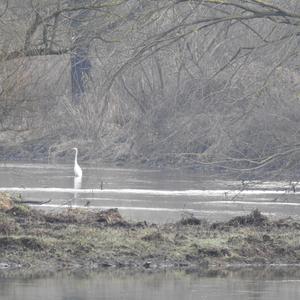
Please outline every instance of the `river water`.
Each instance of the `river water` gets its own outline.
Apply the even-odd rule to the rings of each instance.
[[[112,168],[91,166],[83,166],[83,181],[74,180],[72,165],[20,164],[2,163],[0,167],[0,191],[8,191],[28,201],[51,201],[44,205],[35,207],[40,209],[55,210],[65,207],[82,207],[90,209],[117,207],[125,218],[132,220],[144,220],[161,223],[178,220],[184,214],[191,214],[211,220],[221,220],[228,219],[236,215],[245,214],[257,208],[270,217],[276,218],[290,216],[297,218],[300,212],[300,193],[288,182],[247,182],[216,180],[210,180],[196,172],[179,170],[151,170]],[[300,299],[300,269],[293,273],[289,268],[280,270],[251,270],[237,274],[229,272],[228,276],[187,274],[179,272],[129,274],[118,271],[84,275],[57,274],[51,277],[18,279],[0,277],[0,300],[48,300],[141,299],[169,299],[242,300],[247,299],[279,300],[286,299],[293,300]]]
[[[9,191],[17,195],[22,195],[22,200],[33,201],[51,201],[46,204],[37,207],[47,209],[57,209],[63,207],[83,207],[91,209],[118,207],[122,215],[129,220],[143,220],[159,223],[169,222],[177,220],[184,214],[190,214],[211,220],[222,220],[231,218],[236,215],[246,214],[256,208],[268,216],[277,218],[291,216],[297,218],[300,212],[300,188],[294,192],[290,182],[261,182],[255,181],[249,182],[218,180],[210,180],[196,172],[184,170],[153,170],[114,168],[91,166],[83,166],[83,180],[74,179],[72,165],[32,164],[20,164],[2,163],[0,167],[0,191]]]
[[[121,274],[117,272],[112,272],[84,275],[71,275],[61,274],[51,277],[35,279],[20,279],[16,280],[0,278],[0,300],[41,300],[91,300],[106,299],[116,300],[120,299],[125,300],[146,300],[150,299],[195,300],[300,300],[300,276],[292,273],[286,273],[282,270],[266,270],[255,270],[239,273],[229,273],[226,277],[216,276],[200,276],[196,274],[186,274],[182,272],[157,273]]]

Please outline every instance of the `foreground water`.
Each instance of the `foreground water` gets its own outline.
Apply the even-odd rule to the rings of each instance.
[[[50,201],[41,207],[47,209],[56,209],[62,207],[68,207],[105,208],[118,207],[125,218],[132,220],[143,220],[160,223],[178,220],[184,214],[189,214],[213,220],[221,220],[228,219],[236,215],[246,214],[256,208],[270,217],[283,217],[292,216],[297,218],[300,212],[300,193],[297,189],[296,183],[284,182],[262,182],[254,181],[250,182],[215,180],[210,180],[196,172],[179,170],[152,170],[130,169],[97,167],[85,166],[82,181],[73,177],[72,165],[30,164],[8,164],[0,164],[0,191],[9,191],[17,195],[21,194],[23,200],[32,201]]]
[[[198,173],[179,170],[148,170],[113,168],[83,167],[84,175],[82,182],[73,179],[72,165],[24,164],[1,164],[0,169],[0,191],[8,190],[16,196],[21,195],[24,201],[51,201],[46,204],[38,207],[49,210],[64,207],[83,207],[92,209],[118,207],[125,218],[136,220],[144,220],[161,223],[177,220],[183,214],[193,213],[196,217],[204,217],[211,220],[221,220],[248,213],[256,207],[269,216],[277,218],[291,216],[297,218],[300,212],[300,195],[297,185],[289,182],[247,182],[216,180],[210,180]],[[145,273],[133,274],[114,272],[84,275],[58,274],[54,276],[34,279],[10,279],[4,271],[6,278],[0,276],[0,300],[40,300],[61,299],[65,300],[122,299],[164,299],[247,300],[261,299],[265,300],[300,299],[300,269],[292,273],[289,268],[276,270],[250,270],[239,273],[228,273],[225,277],[216,275],[204,276],[179,272],[149,274]]]
[[[169,299],[180,300],[184,299],[191,300],[197,299],[214,300],[252,300],[256,299],[271,300],[296,300],[300,299],[300,276],[292,273],[287,273],[283,270],[272,271],[273,270],[252,270],[235,274],[228,273],[226,277],[215,276],[200,276],[196,274],[186,274],[180,272],[149,274],[144,273],[140,274],[122,274],[114,272],[89,275],[58,275],[49,278],[14,280],[0,278],[0,300],[14,300],[18,299],[27,300],[71,300],[122,299],[126,300],[141,299]]]

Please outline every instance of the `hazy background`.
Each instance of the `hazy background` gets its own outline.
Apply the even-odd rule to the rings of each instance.
[[[300,4],[298,0],[279,1],[233,0],[224,1],[132,0],[88,0],[0,0],[0,156],[2,160],[66,160],[69,148],[79,147],[79,160],[106,162],[117,164],[144,164],[148,166],[184,166],[210,169],[217,171],[259,172],[263,174],[269,170],[279,175],[284,171],[293,176],[299,174],[300,126]]]

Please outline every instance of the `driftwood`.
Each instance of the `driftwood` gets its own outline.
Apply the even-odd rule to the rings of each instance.
[[[50,200],[42,201],[38,201],[28,200],[20,201],[19,203],[23,204],[27,204],[42,205],[48,203],[52,201],[52,199],[48,199]]]

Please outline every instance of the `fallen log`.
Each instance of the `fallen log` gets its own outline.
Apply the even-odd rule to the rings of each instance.
[[[52,199],[50,199],[45,201],[41,201],[27,200],[19,201],[20,204],[28,204],[41,205],[46,204],[52,201]]]

